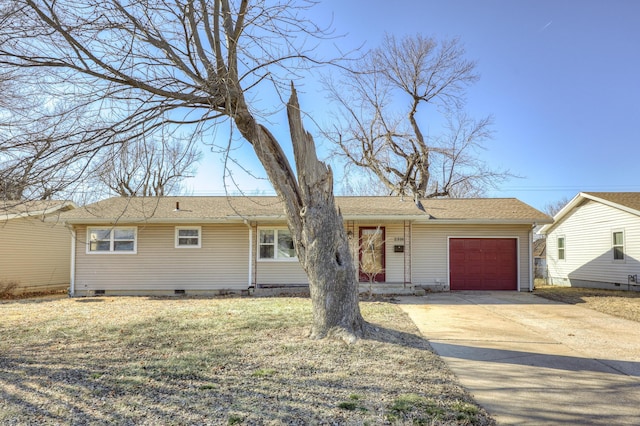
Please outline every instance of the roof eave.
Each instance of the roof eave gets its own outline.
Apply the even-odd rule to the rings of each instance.
[[[77,208],[77,206],[74,202],[70,201],[64,201],[64,202],[42,210],[33,211],[29,211],[21,213],[13,214],[8,214],[0,216],[0,220],[10,220],[18,218],[44,216],[63,210],[67,209],[67,207]]]
[[[70,219],[63,219],[63,222],[70,225],[105,225],[142,224],[183,224],[206,223],[216,224],[219,223],[242,223],[242,220],[230,220],[226,218],[121,218],[116,220],[112,219],[98,218],[74,218]]]
[[[433,218],[428,220],[418,222],[420,223],[443,224],[454,224],[477,225],[486,225],[490,224],[497,225],[538,225],[544,223],[551,223],[550,219],[535,219],[531,218],[527,219],[500,219],[502,218],[494,219],[441,219]]]
[[[247,221],[257,222],[261,221],[265,222],[272,221],[286,221],[285,215],[264,215],[262,216],[250,216],[246,217],[236,216],[231,216],[224,218],[121,218],[117,220],[101,218],[77,218],[63,219],[63,222],[72,225],[107,225],[130,224],[167,224],[220,223],[243,223]],[[343,215],[343,220],[358,221],[410,221],[422,224],[454,224],[458,225],[462,224],[479,225],[492,224],[496,225],[507,224],[528,225],[553,223],[548,219],[536,219],[532,218],[524,219],[444,219],[430,218],[423,215]]]
[[[637,216],[640,216],[640,211],[631,208],[584,192],[580,192],[555,215],[554,215],[552,223],[542,227],[537,233],[541,235],[547,235],[556,223],[558,223],[571,211],[584,200],[588,199],[594,201],[613,207]]]
[[[584,197],[601,203],[621,210],[640,217],[640,211],[612,201],[598,197],[588,193],[580,193]]]

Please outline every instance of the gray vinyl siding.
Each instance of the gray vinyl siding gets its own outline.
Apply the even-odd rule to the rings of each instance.
[[[530,226],[496,225],[429,225],[413,224],[412,238],[413,242],[411,263],[412,267],[412,281],[414,285],[419,285],[440,287],[444,285],[449,287],[448,256],[448,237],[477,237],[518,238],[519,272],[519,291],[528,291],[530,283],[530,251],[529,236]]]
[[[362,222],[356,222],[351,225],[345,225],[348,229],[352,228],[354,234],[351,238],[351,247],[354,264],[357,272],[358,262],[358,236],[360,227],[375,227],[380,226],[385,228],[385,245],[386,279],[387,283],[403,283],[405,279],[405,254],[409,255],[409,251],[402,253],[394,253],[393,248],[394,244],[404,244],[404,225],[400,223]],[[255,283],[259,285],[287,285],[308,284],[308,279],[302,267],[298,261],[284,261],[256,260]],[[257,256],[257,235],[254,242],[254,256]],[[269,228],[269,226],[261,226],[256,229]],[[396,240],[402,237],[402,241]]]
[[[202,224],[202,247],[198,249],[175,248],[175,225],[151,225],[137,226],[137,252],[133,254],[86,254],[87,226],[76,227],[75,292],[102,290],[109,291],[130,291],[217,290],[243,290],[248,288],[251,264],[251,285],[285,285],[308,284],[308,279],[298,261],[262,261],[257,259],[257,230],[264,226],[259,224],[252,226],[252,243],[250,248],[248,227],[242,224]],[[345,227],[354,234],[350,237],[356,267],[358,260],[357,244],[360,227],[385,226],[386,282],[391,283],[411,282],[415,285],[448,286],[448,237],[502,237],[519,238],[519,284],[521,290],[529,290],[529,226],[472,225],[466,226],[405,224],[401,222],[349,222]],[[403,254],[394,252],[394,245],[405,245]]]
[[[573,209],[560,223],[554,225],[547,237],[547,264],[551,283],[563,285],[583,281],[618,284],[627,285],[628,275],[640,274],[640,217],[595,201],[589,200]],[[612,242],[613,231],[624,231],[625,261],[617,261],[613,259]],[[558,260],[558,237],[565,237],[565,260]]]
[[[298,260],[264,260],[258,259],[259,245],[258,246],[259,229],[287,229],[286,223],[276,223],[260,223],[254,228],[253,243],[253,251],[252,255],[255,260],[255,280],[254,284],[258,286],[265,285],[308,285],[308,280],[307,276]]]
[[[125,290],[129,291],[148,290],[239,290],[248,288],[248,276],[249,228],[243,225],[225,225],[200,224],[202,233],[201,248],[175,248],[175,225],[153,225],[137,226],[137,254],[86,253],[87,227],[77,227],[75,290],[79,294],[88,290]]]
[[[71,233],[62,224],[54,222],[44,222],[37,218],[19,218],[6,221],[0,221],[0,281],[17,281],[19,285],[18,292],[61,290],[68,288],[70,279]]]
[[[298,260],[292,261],[264,261],[258,260],[256,264],[256,278],[258,285],[304,285],[308,284],[308,280],[307,276]]]

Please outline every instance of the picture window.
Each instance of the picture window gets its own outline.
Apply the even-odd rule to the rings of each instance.
[[[289,230],[281,229],[260,229],[258,232],[258,259],[263,260],[297,260],[292,237]]]
[[[87,251],[90,253],[136,253],[137,247],[137,229],[134,227],[105,227],[103,228],[88,228],[88,240]]]

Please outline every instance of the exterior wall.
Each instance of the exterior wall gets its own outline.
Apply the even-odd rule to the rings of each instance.
[[[518,275],[520,291],[529,291],[530,281],[530,251],[529,234],[531,227],[527,225],[446,225],[414,224],[412,236],[413,243],[411,264],[412,268],[412,281],[414,285],[424,286],[438,290],[449,289],[449,274],[448,265],[449,247],[448,243],[449,237],[509,237],[518,238],[519,273]]]
[[[381,226],[385,227],[385,239],[386,283],[405,283],[405,271],[404,266],[405,254],[409,255],[409,251],[405,249],[405,253],[394,253],[394,245],[404,245],[404,223],[358,222],[345,223],[345,228],[351,232],[351,246],[354,264],[357,272],[358,262],[358,236],[360,227],[374,227]],[[267,228],[271,226],[262,224],[258,227],[254,227],[253,246],[253,251],[252,255],[255,261],[254,285],[261,286],[292,285],[308,285],[307,277],[299,262],[287,260],[283,261],[263,260],[257,260],[258,247],[257,230],[261,228]],[[273,228],[284,226],[280,225]]]
[[[115,294],[173,293],[177,289],[189,293],[233,290],[238,291],[246,290],[250,285],[258,287],[297,285],[308,285],[306,275],[298,261],[280,261],[258,260],[258,229],[271,226],[267,224],[252,224],[251,229],[252,240],[249,244],[250,228],[243,224],[202,224],[202,248],[175,248],[175,225],[137,225],[137,249],[136,254],[87,253],[87,226],[76,226],[74,286],[76,295],[91,294],[98,289]],[[400,222],[347,222],[345,226],[351,238],[354,262],[358,266],[358,237],[360,227],[385,226],[386,283],[400,284],[407,283],[441,289],[448,289],[448,237],[506,237],[519,238],[519,288],[527,291],[530,285],[529,242],[530,225],[501,226],[497,225],[419,225]],[[394,252],[394,245],[404,245],[404,252]]]
[[[254,267],[252,284],[256,287],[283,286],[287,286],[308,285],[308,280],[305,272],[297,259],[287,260],[260,260],[258,255],[259,251],[258,236],[259,229],[287,229],[286,223],[279,222],[277,223],[262,223],[254,224],[253,229],[252,258]]]
[[[71,234],[69,230],[59,223],[44,222],[37,218],[18,218],[0,222],[0,281],[18,281],[18,288],[13,292],[20,293],[60,290],[66,290],[69,286],[70,278]]]
[[[552,228],[547,237],[547,264],[550,283],[556,285],[587,287],[618,288],[633,288],[628,279],[629,275],[640,275],[640,217],[594,201],[589,200],[574,209],[559,223]],[[624,231],[624,240],[625,260],[613,260],[612,236],[613,231]],[[565,260],[558,260],[558,237],[565,237]]]
[[[248,288],[249,272],[249,228],[241,224],[202,224],[201,248],[175,248],[175,225],[151,225],[137,226],[137,252],[133,254],[87,253],[87,226],[76,227],[75,294],[81,295],[85,292],[100,290],[116,293],[125,291],[147,293],[152,290],[170,292],[177,290],[207,291],[214,290],[242,290]]]
[[[405,245],[403,224],[391,223],[380,225],[385,227],[385,251],[386,273],[386,283],[405,283],[404,258],[406,252],[408,256],[410,252],[407,251],[405,246],[405,252],[398,253],[394,252],[394,245]]]

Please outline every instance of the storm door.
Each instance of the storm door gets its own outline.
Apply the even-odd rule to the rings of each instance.
[[[385,269],[385,227],[361,227],[359,231],[359,280],[362,282],[386,282]]]

